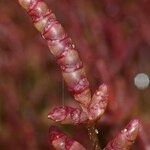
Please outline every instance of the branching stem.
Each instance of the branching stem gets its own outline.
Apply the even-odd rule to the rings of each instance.
[[[102,150],[100,146],[99,139],[98,138],[98,134],[96,130],[98,130],[94,127],[96,126],[89,126],[91,127],[87,127],[88,131],[88,134],[91,141],[92,142],[93,150]]]

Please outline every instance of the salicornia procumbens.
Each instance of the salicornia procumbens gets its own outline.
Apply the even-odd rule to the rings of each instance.
[[[97,138],[95,131],[94,125],[100,118],[103,114],[107,106],[108,100],[108,89],[107,85],[103,84],[96,91],[92,97],[91,93],[88,80],[86,76],[85,71],[82,60],[80,59],[79,54],[74,44],[71,39],[67,34],[62,26],[56,18],[56,17],[52,11],[48,9],[48,7],[43,0],[18,0],[22,7],[24,7],[28,13],[31,17],[36,28],[41,34],[43,38],[47,41],[48,46],[51,52],[57,60],[57,63],[60,67],[64,79],[67,84],[69,90],[73,95],[75,100],[78,101],[82,109],[69,107],[67,106],[54,108],[47,117],[57,122],[64,124],[74,124],[76,125],[81,124],[85,124],[88,126],[90,134],[93,139],[94,145],[93,145],[95,150],[100,150],[99,144]],[[74,149],[79,150],[86,149],[82,145],[75,141],[70,139],[64,134],[56,128],[52,128],[50,131],[51,142],[55,149],[73,150]],[[112,148],[112,144],[108,144],[105,149],[111,149],[118,150],[118,146],[120,148],[124,147],[128,149],[128,145],[131,145],[127,139],[126,141],[126,133],[128,137],[130,133],[133,141],[134,141],[137,135],[139,126],[139,122],[134,121],[129,124],[130,126],[120,134],[116,138],[118,142],[114,140],[109,143],[115,143]],[[125,144],[120,147],[118,145],[123,144],[121,143]]]

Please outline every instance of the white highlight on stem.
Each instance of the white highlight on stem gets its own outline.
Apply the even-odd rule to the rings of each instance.
[[[143,73],[139,73],[135,76],[134,81],[134,83],[137,88],[141,90],[142,90],[146,89],[149,85],[150,84],[150,80],[147,74]]]

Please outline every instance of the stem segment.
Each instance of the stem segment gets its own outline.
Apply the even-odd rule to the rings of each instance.
[[[102,150],[100,146],[99,141],[97,134],[98,134],[96,131],[96,130],[95,126],[90,126],[92,127],[87,127],[88,131],[88,134],[93,146],[93,150]]]

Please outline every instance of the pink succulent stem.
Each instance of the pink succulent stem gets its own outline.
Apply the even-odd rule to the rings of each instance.
[[[66,107],[68,106],[61,107],[57,107],[55,108],[49,113],[48,118],[53,120],[62,124],[76,124],[74,125],[81,124],[88,124],[88,126],[92,126],[97,121],[101,118],[104,113],[105,110],[108,102],[108,90],[106,85],[104,84],[102,84],[96,91],[93,96],[86,113],[82,110],[78,108]]]
[[[86,148],[85,148],[78,142],[72,139],[59,130],[57,127],[54,126],[50,128],[50,133],[49,131],[50,135],[50,143],[52,143],[52,146],[57,150],[86,150]]]
[[[81,124],[85,123],[84,124],[88,122],[88,117],[86,113],[80,109],[78,108],[74,108],[65,106],[63,107],[57,107],[55,108],[49,113],[48,118],[53,120],[57,122],[60,122],[62,124],[72,124],[77,125]]]
[[[104,113],[107,106],[108,100],[108,88],[105,84],[101,84],[103,85],[100,85],[98,89],[95,92],[93,96],[90,104],[88,108],[89,112],[88,111],[89,120],[94,121],[95,121],[99,120]]]
[[[89,134],[91,139],[94,144],[94,150],[100,150],[99,142],[93,125],[96,121],[100,119],[104,112],[106,108],[108,101],[108,90],[106,85],[101,85],[91,98],[91,92],[89,87],[89,83],[84,70],[83,63],[80,58],[77,50],[71,39],[64,30],[62,26],[58,21],[55,16],[43,0],[18,0],[21,6],[25,8],[32,19],[35,27],[40,32],[42,36],[47,42],[49,49],[56,59],[59,66],[60,66],[62,73],[64,79],[67,84],[69,90],[73,95],[75,100],[79,102],[82,110],[77,108],[67,107],[60,107],[56,108],[50,113],[48,117],[53,120],[57,122],[61,122],[63,124],[67,123],[76,124],[87,123],[88,127]],[[116,138],[109,142],[105,149],[106,150],[128,150],[132,144],[136,137],[139,129],[139,124],[138,120],[132,120],[128,125]],[[50,133],[50,140],[53,146],[57,150],[86,150],[82,145],[68,137],[56,128],[51,128]]]
[[[95,119],[99,118],[102,113],[99,112],[99,109],[97,112],[98,107],[92,107],[93,103],[89,103],[91,102],[91,92],[89,88],[89,83],[86,76],[83,65],[83,63],[80,58],[78,52],[75,47],[75,46],[72,41],[68,36],[61,25],[57,20],[55,16],[52,12],[53,11],[49,10],[47,4],[42,0],[18,0],[21,6],[26,9],[26,10],[31,17],[33,21],[34,25],[41,34],[43,38],[47,41],[48,46],[51,52],[55,57],[59,66],[60,66],[64,79],[68,86],[69,91],[74,95],[75,100],[77,100],[82,108],[84,112],[85,112],[89,115],[90,114],[92,109],[95,113],[89,116],[93,116],[89,119],[97,118]],[[70,122],[76,122],[74,119],[76,117],[75,115],[72,117],[72,109],[68,109],[71,111],[67,112],[67,114],[65,109],[55,109],[54,112],[48,117],[56,121],[58,120],[63,121],[70,120],[68,121]],[[94,105],[98,106],[102,104],[100,103],[98,99],[94,99]],[[62,120],[62,118],[59,118],[58,112],[62,112],[63,111],[64,112],[63,119],[67,119],[66,120]],[[79,114],[78,117],[82,118]],[[82,113],[84,113],[81,111],[77,111]],[[97,147],[99,147],[97,142]],[[78,121],[77,121],[78,124],[80,122]],[[103,109],[105,108],[99,107]],[[98,115],[98,117],[96,116],[94,115]]]
[[[62,74],[68,86],[69,90],[73,93],[74,97],[80,104],[84,112],[85,111],[88,115],[90,120],[95,120],[99,118],[103,114],[107,104],[107,93],[107,87],[103,85],[96,93],[93,97],[92,102],[91,99],[91,93],[89,87],[89,83],[86,77],[84,69],[83,64],[79,56],[74,44],[73,44],[71,39],[68,36],[61,25],[57,20],[55,16],[45,3],[41,0],[19,0],[19,3],[26,9],[28,13],[31,17],[35,26],[42,36],[47,42],[51,52],[55,57],[62,71]],[[104,97],[104,100],[101,98]],[[97,94],[100,93],[100,95]]]
[[[48,46],[51,52],[55,57],[59,66],[60,66],[64,79],[68,86],[69,91],[73,94],[76,100],[80,103],[83,108],[85,108],[89,105],[91,98],[91,93],[89,87],[89,83],[86,76],[83,65],[83,63],[80,58],[77,50],[71,39],[70,39],[62,26],[57,20],[55,16],[52,12],[53,11],[49,10],[47,4],[42,0],[18,0],[22,7],[26,9],[28,13],[31,17],[33,21],[34,25],[41,34],[43,38],[47,41]]]
[[[128,125],[127,125],[125,129],[124,129],[112,140],[108,143],[105,149],[106,150],[129,150],[131,146],[134,142],[138,134],[140,126],[139,120],[135,119],[131,121],[130,121]]]

